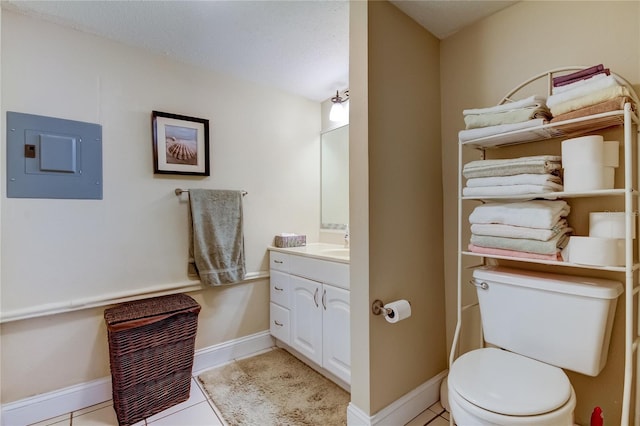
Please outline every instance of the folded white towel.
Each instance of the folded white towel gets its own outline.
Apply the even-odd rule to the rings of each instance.
[[[467,115],[464,116],[465,125],[465,129],[469,129],[480,128],[498,125],[518,123],[534,119],[541,118],[551,120],[552,116],[550,111],[546,106],[536,107],[531,106],[503,112]]]
[[[505,185],[497,186],[475,187],[467,187],[463,188],[463,196],[474,197],[510,196],[518,196],[531,194],[531,199],[536,198],[536,195],[554,192],[559,192],[563,191],[563,186],[553,183],[549,183],[545,185]]]
[[[466,187],[482,187],[491,186],[514,185],[544,185],[551,183],[562,185],[562,179],[558,176],[550,174],[538,174],[526,173],[507,176],[483,177],[467,179],[466,183]],[[488,161],[486,160],[477,160],[480,161]],[[559,162],[560,157],[557,157]]]
[[[552,91],[553,95],[565,92],[577,88],[586,84],[590,84],[597,80],[607,77],[607,74],[603,73],[597,74],[592,76],[592,77],[561,86],[553,87]]]
[[[584,96],[607,87],[621,86],[612,74],[603,78],[587,83],[581,85],[565,92],[551,95],[547,100],[547,106],[553,111],[552,107],[564,102]]]
[[[619,97],[630,96],[628,89],[624,86],[610,86],[590,93],[583,96],[565,101],[554,106],[551,110],[553,117],[583,108],[595,105],[599,103]]]
[[[547,119],[539,118],[518,123],[498,125],[459,131],[458,137],[461,142],[467,142],[473,140],[519,130],[540,126],[547,123]]]
[[[523,174],[549,174],[558,172],[562,167],[560,156],[543,155],[539,156],[522,157],[510,159],[486,160],[477,160],[465,164],[463,168],[463,176],[468,179],[472,178],[501,177]]]
[[[541,229],[518,226],[514,226],[501,224],[471,224],[471,232],[476,235],[481,235],[502,237],[509,238],[518,238],[545,241],[549,240],[560,233],[568,233],[573,231],[568,225],[567,220],[563,218],[556,223],[551,229]]]
[[[529,201],[505,203],[492,202],[476,207],[469,217],[470,224],[481,223],[495,223],[516,226],[520,226],[544,229],[552,229],[562,217],[566,217],[570,211],[570,207],[565,200],[533,200]]]
[[[463,110],[463,115],[489,114],[493,113],[504,112],[527,107],[537,107],[545,105],[545,97],[537,95],[533,95],[529,97],[518,101],[508,102],[507,103],[495,106],[483,108],[467,109]]]
[[[558,234],[548,241],[544,241],[516,238],[507,238],[492,236],[477,235],[472,234],[470,240],[471,244],[478,247],[492,248],[515,251],[519,251],[531,253],[552,255],[557,253],[568,244],[569,238],[566,234]]]

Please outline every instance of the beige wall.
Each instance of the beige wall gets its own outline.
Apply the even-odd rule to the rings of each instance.
[[[8,110],[99,123],[103,126],[104,200],[59,200],[6,198],[4,172],[0,176],[3,197],[1,207],[1,268],[3,312],[155,286],[186,283],[188,205],[173,194],[175,187],[229,188],[249,191],[244,201],[245,241],[248,272],[268,272],[267,248],[276,232],[306,233],[309,241],[318,241],[319,207],[320,103],[174,61],[98,37],[4,10],[2,14],[2,123]],[[2,324],[2,403],[108,376],[107,338],[100,308]],[[201,291],[194,295],[203,308],[200,316],[197,349],[268,329],[268,279],[255,282]],[[211,131],[211,177],[154,176],[151,151],[151,110],[208,118]]]
[[[371,413],[370,388],[371,378],[370,339],[369,236],[369,154],[368,139],[369,135],[368,98],[368,3],[361,1],[350,1],[350,114],[349,143],[350,221],[350,245],[351,249],[350,266],[351,350],[351,402],[365,413]]]
[[[546,70],[573,65],[587,66],[602,63],[635,84],[637,91],[640,79],[640,2],[559,2],[524,1],[516,4],[443,40],[441,46],[442,140],[443,151],[445,236],[456,236],[457,152],[457,132],[463,128],[462,109],[496,105],[506,93],[523,81]],[[620,424],[621,379],[624,347],[622,330],[624,309],[619,305],[608,365],[598,378],[593,379],[577,374],[569,374],[579,399],[575,420],[581,424],[588,424],[591,411],[596,404],[603,408],[607,424]],[[450,343],[455,323],[456,251],[456,239],[445,238],[445,268],[447,300],[447,336]],[[528,155],[526,146],[509,151],[509,156]],[[569,269],[559,272],[594,275],[594,271]],[[466,336],[465,350],[474,345],[469,340],[474,333],[469,331]],[[465,300],[473,300],[474,296],[471,288],[466,288]],[[475,158],[467,152],[465,161]],[[623,280],[622,274],[618,274],[616,279]],[[465,330],[475,330],[471,325]],[[478,319],[474,317],[468,324]]]
[[[602,62],[637,85],[640,80],[640,8],[638,2],[522,2],[439,42],[386,2],[351,3],[351,76],[350,176],[352,267],[352,402],[371,415],[446,368],[443,323],[443,291],[447,290],[447,342],[451,341],[455,321],[456,231],[457,130],[461,129],[463,108],[492,105],[518,82],[547,69],[567,65],[589,65]],[[163,210],[179,224],[184,211],[171,192],[174,187],[195,183],[213,187],[232,185],[248,190],[253,209],[260,212],[254,223],[267,224],[251,244],[252,270],[267,268],[263,248],[274,233],[289,230],[315,235],[319,217],[317,172],[296,187],[290,186],[299,181],[275,166],[280,158],[302,158],[298,171],[316,167],[319,106],[276,91],[205,72],[100,39],[2,11],[2,123],[7,109],[99,122],[105,125],[105,198],[97,208],[115,213],[129,234],[145,239],[126,218],[130,213]],[[101,308],[2,325],[2,403],[108,375],[108,356]],[[214,145],[213,177],[203,181],[152,178],[148,115],[153,108],[212,118]],[[257,283],[191,293],[204,306],[199,320],[198,349],[268,328],[266,280]],[[618,367],[621,363],[621,334],[617,327],[607,370],[596,380],[571,375],[579,393],[578,422],[587,423],[592,405],[603,405],[608,423],[616,424],[619,407]],[[80,73],[89,90],[79,93],[75,82],[64,76],[52,86],[41,75],[23,74],[15,59],[35,60],[28,51],[17,52],[17,39],[21,46],[43,45],[66,56],[96,58],[100,61]],[[23,238],[14,231],[8,233],[8,217],[53,205],[61,216],[68,213],[61,202],[19,201],[1,198],[2,297],[24,283],[36,298],[42,278],[6,272],[7,256]],[[369,312],[374,299],[409,298],[415,313],[410,319],[392,326]],[[121,274],[112,258],[96,275],[126,288],[129,279],[157,281],[140,272]],[[282,140],[268,168],[257,158],[245,158],[244,153]],[[78,106],[61,111],[50,100],[42,103],[40,98],[59,93],[78,95]],[[304,126],[291,130],[300,117],[285,122],[271,114],[274,104],[304,113]],[[283,212],[273,209],[273,200],[301,199],[307,210]],[[114,166],[118,148],[139,142],[132,160]],[[160,254],[159,264],[183,255],[184,237],[176,236],[174,251]],[[99,75],[107,86],[98,94],[95,84]],[[271,192],[271,185],[285,183],[286,191]],[[37,90],[17,92],[35,81]],[[399,105],[400,109],[383,120],[382,115]],[[56,277],[45,280],[48,286],[60,284]],[[115,220],[107,222],[109,232],[116,230]],[[276,180],[255,187],[267,176]],[[184,277],[171,270],[173,281]],[[594,22],[607,30],[595,32]],[[615,320],[620,325],[621,309]]]
[[[356,18],[359,32],[351,34],[352,99],[351,132],[351,170],[353,181],[351,188],[352,258],[352,299],[353,337],[353,365],[368,357],[369,387],[359,386],[365,367],[353,371],[352,402],[363,410],[375,413],[439,373],[446,368],[444,322],[443,255],[439,80],[439,41],[389,2],[352,3],[352,26]],[[389,301],[405,298],[411,302],[413,314],[411,318],[393,325],[371,314],[371,305],[375,299]],[[366,98],[360,85],[368,82]],[[361,336],[369,330],[369,338]],[[368,245],[365,239],[368,226]]]
[[[104,308],[97,308],[8,323],[1,325],[2,351],[2,403],[12,402],[27,397],[110,376],[107,334],[103,316]],[[255,283],[239,285],[223,289],[217,288],[188,293],[203,307],[198,318],[198,332],[196,338],[196,350],[266,330],[268,326],[268,306],[269,291],[267,281],[263,280]]]

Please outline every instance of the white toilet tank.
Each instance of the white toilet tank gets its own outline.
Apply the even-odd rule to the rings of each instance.
[[[602,279],[528,271],[495,266],[474,269],[473,275],[478,294],[485,341],[501,348],[556,366],[592,376],[598,375],[606,363],[612,325],[618,297],[624,290],[620,282]]]

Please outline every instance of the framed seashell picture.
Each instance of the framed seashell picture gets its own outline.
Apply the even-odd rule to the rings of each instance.
[[[152,120],[154,174],[172,174],[210,176],[209,155],[209,121],[210,120],[156,111],[152,111]]]

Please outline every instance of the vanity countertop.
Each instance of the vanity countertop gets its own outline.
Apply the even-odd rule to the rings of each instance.
[[[350,262],[350,249],[339,244],[319,243],[310,243],[304,246],[284,248],[272,246],[267,247],[270,250],[285,253],[320,259],[349,264]]]

